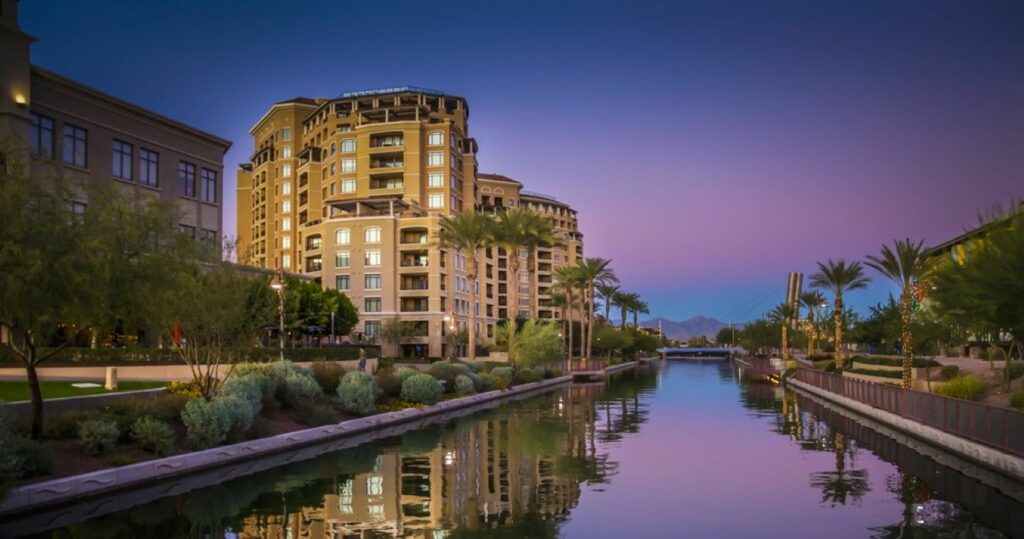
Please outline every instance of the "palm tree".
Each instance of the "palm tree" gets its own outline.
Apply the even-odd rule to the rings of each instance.
[[[491,241],[494,222],[488,215],[467,210],[461,213],[441,217],[438,238],[438,246],[443,249],[454,249],[466,257],[466,276],[470,283],[469,288],[468,327],[468,355],[472,360],[476,355],[476,291],[478,283],[478,258],[480,250],[488,246]]]
[[[819,292],[815,290],[801,293],[800,300],[801,304],[807,308],[807,317],[809,329],[807,355],[810,356],[814,355],[817,335],[817,329],[815,325],[818,309],[825,303],[825,297]]]
[[[618,304],[619,296],[622,292],[620,287],[611,283],[602,283],[596,286],[597,294],[601,296],[604,308],[604,317],[607,323],[610,319],[610,312],[612,304]]]
[[[887,245],[883,245],[880,255],[868,255],[866,264],[897,284],[900,289],[900,307],[902,331],[901,336],[903,352],[902,371],[904,388],[911,388],[911,371],[913,364],[911,317],[914,289],[929,273],[929,262],[924,255],[923,240],[915,243],[908,238],[904,240],[894,240],[892,249]]]
[[[553,287],[553,291],[550,295],[551,302],[551,306],[563,313],[560,320],[562,333],[561,334],[564,346],[566,336],[571,334],[571,328],[567,329],[565,313],[567,312],[568,302],[567,294],[558,287]]]
[[[783,360],[789,360],[788,339],[788,331],[792,320],[798,315],[796,309],[792,304],[783,302],[776,306],[769,314],[769,318],[777,322],[781,322],[781,354]]]
[[[625,328],[627,323],[629,312],[633,311],[640,302],[639,294],[627,292],[618,292],[613,298],[614,303],[619,306],[621,313],[621,321],[620,328]]]
[[[577,266],[562,266],[555,269],[554,276],[557,281],[556,287],[565,298],[565,306],[562,317],[568,324],[568,347],[567,349],[569,361],[573,360],[575,356],[574,349],[574,312],[576,308],[577,302],[581,295],[581,286],[580,273]]]
[[[525,244],[530,233],[531,222],[535,212],[523,207],[517,207],[500,212],[496,215],[491,238],[493,245],[505,250],[508,258],[508,305],[506,311],[506,322],[508,329],[508,346],[511,351],[518,326],[519,311],[518,294],[519,290],[520,252],[520,247]]]
[[[864,276],[863,268],[859,262],[854,262],[847,265],[845,260],[834,261],[830,259],[825,263],[818,262],[819,271],[812,276],[811,283],[813,287],[831,290],[834,296],[835,346],[835,364],[837,369],[842,369],[844,365],[844,353],[842,345],[843,331],[843,293],[850,291],[865,288],[870,281],[868,277]]]
[[[595,286],[619,281],[610,267],[611,260],[594,257],[586,257],[577,263],[584,286],[584,300],[587,306],[585,329],[585,336],[583,346],[585,358],[590,358],[592,349],[594,314]]]
[[[638,321],[638,315],[642,313],[643,314],[649,314],[650,312],[648,303],[637,296],[637,300],[633,307],[632,311],[633,315],[633,324],[635,328],[639,328]]]

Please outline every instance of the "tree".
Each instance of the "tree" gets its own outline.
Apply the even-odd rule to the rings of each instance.
[[[930,270],[928,259],[924,256],[923,240],[915,243],[908,238],[904,240],[894,240],[892,249],[887,245],[883,245],[880,255],[867,255],[867,265],[896,283],[900,290],[900,309],[902,328],[901,336],[903,357],[902,366],[903,388],[910,388],[912,383],[913,350],[911,310],[913,306],[915,289],[927,276]]]
[[[772,348],[779,345],[779,338],[781,331],[777,324],[765,319],[760,319],[746,325],[741,332],[737,335],[739,343],[745,348],[752,353],[765,348]]]
[[[531,288],[534,281],[534,274],[537,267],[537,251],[539,247],[554,247],[562,244],[556,236],[553,223],[550,219],[546,218],[539,213],[531,210],[530,217],[527,223],[528,234],[524,245],[527,247],[528,258],[527,273]],[[537,311],[538,302],[532,301],[530,305],[530,318],[537,318]]]
[[[417,334],[416,326],[411,322],[401,320],[399,316],[395,316],[384,321],[380,328],[380,338],[385,342],[394,345],[396,357],[401,357],[401,352],[400,347],[403,342]]]
[[[466,276],[469,282],[468,335],[468,355],[471,359],[476,357],[476,296],[478,284],[478,260],[479,252],[490,244],[492,236],[493,221],[489,216],[469,210],[450,216],[442,216],[438,238],[438,242],[441,249],[454,249],[466,257]]]
[[[639,308],[642,300],[638,294],[629,292],[619,291],[613,297],[614,303],[618,305],[621,311],[621,319],[620,328],[625,328],[627,324],[628,314],[635,309]]]
[[[1024,227],[1019,219],[1010,226],[994,230],[984,242],[974,249],[963,263],[948,262],[943,264],[935,271],[932,281],[934,287],[931,291],[936,313],[947,321],[955,324],[974,334],[1007,334],[1012,340],[1012,348],[1017,348],[1019,355],[1023,350],[1021,344],[1024,334],[1024,276]],[[1006,355],[1007,367],[1005,371],[1009,374],[1009,363],[1013,355],[1012,351]]]
[[[616,304],[622,307],[620,300],[625,296],[620,287],[612,283],[601,283],[596,286],[596,292],[602,299],[604,311],[604,318],[606,322],[610,324],[610,313],[612,305]],[[622,323],[625,324],[625,316]]]
[[[635,328],[639,328],[638,319],[638,315],[642,313],[645,314],[649,314],[650,312],[647,302],[639,298],[631,310],[633,315],[633,324]]]
[[[598,351],[607,355],[610,360],[613,352],[617,350],[622,351],[633,346],[633,336],[629,331],[622,329],[618,329],[608,325],[597,327],[594,334],[594,344]]]
[[[508,260],[508,305],[506,311],[506,319],[511,326],[519,316],[518,294],[519,290],[519,275],[521,262],[520,255],[520,247],[525,244],[530,233],[529,227],[533,212],[527,208],[517,207],[499,212],[496,216],[491,239],[494,245],[506,251]],[[509,331],[509,342],[514,343],[515,331]]]
[[[526,321],[520,329],[518,338],[510,348],[509,358],[517,368],[529,368],[554,363],[560,360],[562,356],[562,342],[559,336],[557,327],[550,323],[532,319]]]
[[[333,320],[333,335],[347,335],[358,322],[358,313],[353,303],[344,293],[334,289],[325,289],[312,280],[301,280],[290,276],[285,278],[285,287],[286,313],[295,314],[288,320],[288,329],[303,334],[321,334],[331,329]]]
[[[178,268],[188,264],[191,255],[177,233],[172,208],[156,199],[131,200],[108,186],[72,182],[61,178],[30,174],[15,159],[0,169],[0,325],[7,329],[10,339],[2,345],[25,369],[32,400],[32,436],[38,439],[42,435],[44,414],[37,367],[83,336],[127,325],[139,331],[159,327],[168,317],[163,303],[169,297],[168,284],[176,281]],[[71,201],[87,199],[89,203],[84,214],[72,212]]]
[[[575,357],[574,344],[574,313],[581,304],[583,282],[578,266],[562,266],[555,269],[554,276],[557,282],[555,288],[565,297],[565,308],[563,312],[563,318],[568,322],[568,339],[567,356],[571,362]],[[582,315],[579,320],[582,321]]]
[[[589,358],[592,352],[594,312],[595,288],[597,284],[603,284],[619,282],[610,266],[612,260],[594,257],[589,257],[581,260],[577,264],[583,284],[584,300],[587,307],[586,321],[584,327],[586,335],[583,341],[584,357]]]
[[[720,345],[728,345],[732,346],[736,344],[736,329],[732,327],[723,327],[717,334],[715,338],[716,343]]]
[[[834,323],[834,330],[835,364],[837,369],[842,369],[845,363],[845,352],[842,345],[844,324],[843,319],[844,308],[843,299],[844,293],[854,290],[866,288],[871,279],[863,275],[863,268],[859,262],[854,262],[848,265],[844,260],[833,261],[830,259],[825,263],[818,262],[819,271],[812,276],[811,283],[813,287],[830,290],[834,295],[834,305],[833,309]]]
[[[800,299],[800,303],[807,308],[808,336],[807,356],[812,356],[815,352],[816,348],[815,346],[818,333],[816,324],[818,316],[819,310],[825,303],[825,298],[820,292],[813,290],[801,294]]]
[[[783,360],[789,360],[789,346],[788,331],[793,320],[797,315],[796,309],[790,303],[779,303],[769,314],[769,318],[781,326],[781,354]]]

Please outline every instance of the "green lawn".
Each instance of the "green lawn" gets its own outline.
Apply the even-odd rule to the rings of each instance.
[[[44,399],[90,395],[108,393],[102,386],[102,382],[97,382],[101,387],[91,388],[78,388],[72,386],[73,381],[42,381],[41,388]],[[30,395],[28,383],[24,381],[0,381],[0,401],[7,402],[30,400]],[[165,387],[168,382],[156,381],[123,381],[118,383],[118,392]]]

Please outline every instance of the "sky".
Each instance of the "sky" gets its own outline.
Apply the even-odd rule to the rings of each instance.
[[[578,208],[587,256],[610,257],[623,288],[643,294],[654,315],[678,320],[701,314],[727,321],[753,320],[783,299],[788,271],[814,273],[818,261],[841,258],[857,261],[897,237],[941,243],[977,223],[978,213],[1024,195],[1024,3],[993,1],[618,2],[594,0],[580,2],[528,1],[459,2],[195,1],[173,2],[21,0],[21,28],[39,39],[33,48],[33,63],[231,140],[234,144],[225,158],[224,232],[235,233],[234,173],[253,150],[249,129],[274,102],[296,96],[333,97],[347,91],[404,85],[434,88],[465,97],[470,105],[470,135],[478,141],[480,170],[518,178],[530,190],[550,194]],[[846,298],[859,311],[886,298],[892,287],[875,274],[873,286]]]

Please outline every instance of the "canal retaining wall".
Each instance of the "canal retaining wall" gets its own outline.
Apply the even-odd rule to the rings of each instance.
[[[859,414],[942,448],[957,455],[1019,480],[1024,480],[1024,459],[988,446],[948,433],[924,424],[828,391],[793,378],[789,378],[787,384],[836,403]]]
[[[135,464],[27,485],[13,489],[0,502],[0,518],[59,505],[66,512],[64,505],[86,498],[165,481],[169,479],[229,465],[238,465],[218,475],[218,482],[289,462],[293,462],[346,447],[337,445],[323,445],[328,442],[346,440],[360,435],[393,432],[394,428],[412,424],[417,428],[423,425],[423,420],[457,411],[469,413],[488,408],[503,402],[527,397],[571,383],[572,375],[565,376],[440,402],[436,404],[396,411],[224,446],[141,462]],[[274,460],[272,466],[263,467],[248,463],[258,458],[280,454],[287,458]],[[322,450],[303,453],[295,450],[320,445]],[[174,488],[165,488],[159,492],[161,497],[175,493]],[[131,505],[141,503],[133,495]]]

